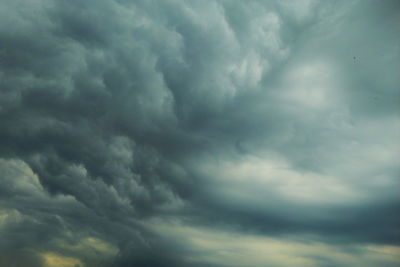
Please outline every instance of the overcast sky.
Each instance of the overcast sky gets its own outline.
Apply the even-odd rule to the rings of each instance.
[[[0,0],[0,267],[229,267],[302,266],[394,267],[400,265],[400,2],[395,0],[330,1],[300,0],[284,1],[242,0]]]

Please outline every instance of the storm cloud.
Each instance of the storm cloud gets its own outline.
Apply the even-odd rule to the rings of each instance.
[[[400,200],[399,196],[400,152],[400,6],[398,1],[303,1],[153,0],[0,0],[0,266],[64,267],[139,266],[165,267],[286,266],[398,266],[400,262]]]

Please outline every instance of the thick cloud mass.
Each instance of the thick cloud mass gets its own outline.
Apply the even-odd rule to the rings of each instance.
[[[167,267],[280,266],[398,266],[400,262],[400,200],[399,196],[400,116],[400,6],[398,1],[283,1],[85,0],[0,0],[0,266],[66,267],[137,266]]]

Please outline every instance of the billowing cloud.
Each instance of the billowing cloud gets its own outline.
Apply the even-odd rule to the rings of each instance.
[[[400,77],[399,17],[397,1],[227,1],[223,0],[197,1],[170,0],[166,1],[94,0],[83,1],[21,0],[16,1],[0,0],[0,234],[0,266],[70,267],[115,266],[290,266],[397,266],[399,262],[399,197]]]

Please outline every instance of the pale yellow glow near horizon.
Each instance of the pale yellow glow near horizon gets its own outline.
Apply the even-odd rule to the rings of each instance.
[[[69,252],[73,254],[77,252],[85,251],[85,258],[91,262],[90,266],[94,266],[92,264],[97,262],[102,263],[108,262],[115,257],[118,252],[118,248],[104,241],[97,238],[91,237],[81,239],[77,244],[68,244],[61,241],[57,241],[53,244],[65,251]],[[67,256],[52,252],[46,252],[40,254],[43,259],[45,263],[45,267],[86,267],[87,265],[79,259],[71,256]]]
[[[44,260],[45,267],[78,267],[76,266],[83,267],[87,266],[78,259],[71,257],[69,257],[50,252],[47,253],[45,253],[41,254],[41,255]]]

